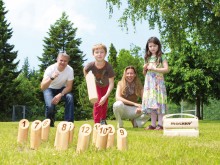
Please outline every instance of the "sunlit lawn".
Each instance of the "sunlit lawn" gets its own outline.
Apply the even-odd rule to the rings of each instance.
[[[75,121],[74,126],[75,124],[74,137],[73,142],[66,151],[57,151],[54,146],[55,132],[56,134],[56,127],[50,129],[49,141],[46,142],[42,142],[38,150],[34,150],[30,149],[30,128],[29,131],[29,138],[27,143],[22,145],[17,143],[18,126],[18,122],[0,122],[0,164],[68,164],[134,164],[202,164],[206,165],[220,164],[220,121],[200,121],[199,124],[200,137],[164,137],[162,131],[146,131],[142,128],[132,128],[130,121],[125,121],[125,128],[128,133],[128,151],[118,151],[116,145],[116,134],[115,137],[115,147],[105,150],[98,150],[90,143],[89,148],[86,152],[79,154],[76,151],[79,127],[87,122],[93,126],[93,121]],[[116,126],[116,121],[108,121],[108,123]],[[56,126],[59,122],[55,122]],[[149,121],[146,126],[150,124]],[[92,142],[91,138],[89,142]]]

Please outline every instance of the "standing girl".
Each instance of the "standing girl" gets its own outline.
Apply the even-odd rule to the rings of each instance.
[[[169,71],[166,57],[162,52],[161,48],[161,44],[158,38],[154,37],[152,37],[148,39],[146,46],[146,50],[144,60],[145,58],[145,64],[143,67],[143,73],[145,76],[144,90],[142,102],[142,108],[145,113],[150,113],[151,115],[151,125],[150,125],[144,129],[147,130],[163,130],[163,124],[162,122],[163,116],[166,112],[167,96],[163,74],[167,73]],[[156,122],[158,118],[158,125],[156,125]]]

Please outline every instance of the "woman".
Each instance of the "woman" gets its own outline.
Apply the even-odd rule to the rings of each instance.
[[[133,66],[129,66],[125,68],[122,79],[119,81],[117,86],[116,93],[116,100],[117,100],[113,105],[113,111],[115,116],[118,123],[116,127],[121,128],[123,127],[123,123],[122,119],[130,119],[133,125],[133,127],[142,127],[146,123],[149,118],[149,117],[142,112],[140,103],[138,103],[138,98],[140,97],[142,98],[143,91],[143,87],[138,77],[137,78],[137,73],[134,67]]]

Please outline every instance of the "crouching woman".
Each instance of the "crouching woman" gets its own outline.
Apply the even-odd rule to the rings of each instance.
[[[142,98],[143,91],[143,87],[138,77],[136,70],[133,66],[129,66],[125,68],[122,78],[118,83],[116,91],[116,101],[113,105],[113,110],[115,117],[117,121],[117,128],[122,128],[123,126],[123,119],[130,119],[132,123],[133,127],[143,127],[149,118],[150,117],[145,114],[143,114],[141,107],[141,103],[138,103],[138,98]]]

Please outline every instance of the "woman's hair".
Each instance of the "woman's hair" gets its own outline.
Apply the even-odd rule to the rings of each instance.
[[[145,52],[145,56],[144,58],[146,63],[148,63],[149,58],[152,54],[149,50],[149,43],[153,43],[157,45],[158,45],[158,51],[156,53],[156,59],[157,63],[161,63],[162,61],[161,57],[163,53],[161,49],[162,49],[162,47],[160,41],[157,37],[150,37],[147,42]]]
[[[136,70],[134,66],[127,66],[124,70],[123,75],[121,80],[121,84],[122,88],[121,93],[123,95],[125,95],[126,89],[127,88],[126,81],[126,71],[129,69],[133,69],[133,70],[136,75],[133,81],[134,81],[135,87],[135,93],[137,96],[141,96],[141,92],[143,87],[141,82],[139,78],[138,77]]]
[[[107,53],[107,47],[103,44],[99,43],[101,44],[97,44],[92,47],[92,52],[94,55],[94,51],[98,49],[104,49],[105,53]]]

